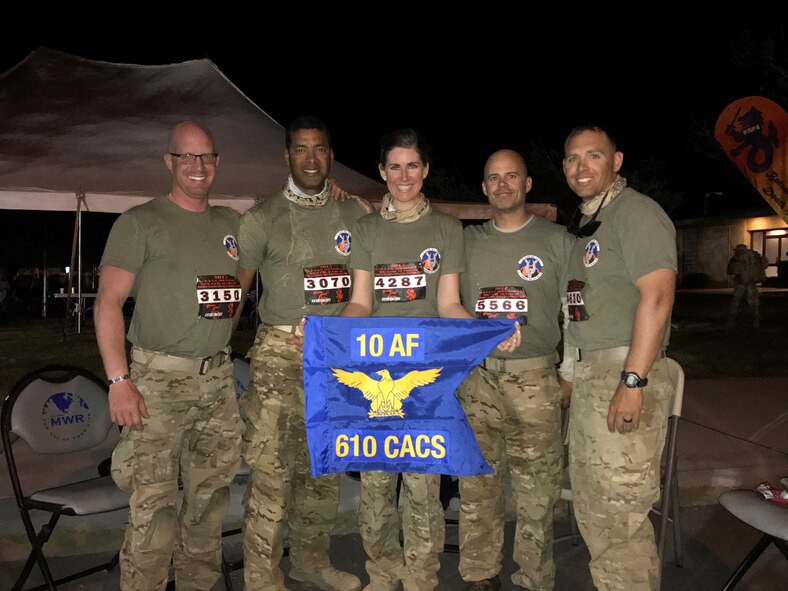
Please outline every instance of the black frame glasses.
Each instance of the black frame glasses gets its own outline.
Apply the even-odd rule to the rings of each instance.
[[[187,164],[192,164],[199,158],[203,164],[215,164],[219,154],[217,153],[205,153],[201,154],[183,153],[168,153],[172,156],[177,158],[181,162]]]

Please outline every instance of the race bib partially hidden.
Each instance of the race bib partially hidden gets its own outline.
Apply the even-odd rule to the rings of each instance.
[[[198,307],[198,316],[209,319],[228,319],[233,317],[241,300],[241,286],[237,278],[231,275],[203,275],[196,278],[196,288]]]
[[[582,295],[582,290],[585,286],[585,282],[577,280],[569,280],[567,287],[567,301],[570,321],[583,321],[589,318]]]

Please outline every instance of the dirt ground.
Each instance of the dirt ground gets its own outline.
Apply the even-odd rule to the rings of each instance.
[[[682,364],[688,379],[758,376],[771,377],[788,377],[788,290],[767,290],[761,293],[761,328],[753,330],[748,308],[744,305],[734,326],[726,329],[726,317],[731,297],[730,293],[705,291],[678,293],[672,319],[672,335],[668,353]],[[16,381],[32,370],[51,364],[69,364],[85,367],[103,379],[104,374],[96,344],[92,319],[88,311],[81,334],[65,334],[63,317],[18,317],[5,319],[0,326],[0,391],[5,395]],[[233,350],[245,353],[253,342],[254,330],[250,322],[245,318],[232,340]]]

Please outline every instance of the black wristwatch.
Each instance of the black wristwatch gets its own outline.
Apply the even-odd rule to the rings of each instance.
[[[625,386],[629,388],[642,388],[646,386],[648,382],[648,378],[641,378],[637,373],[633,372],[622,371],[620,377]]]

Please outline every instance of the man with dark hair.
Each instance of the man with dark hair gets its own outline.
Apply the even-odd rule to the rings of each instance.
[[[675,228],[664,211],[655,201],[626,186],[626,179],[619,175],[624,158],[609,133],[597,124],[573,128],[565,142],[563,168],[569,186],[583,201],[570,229],[578,238],[570,256],[567,287],[570,320],[565,337],[569,345],[576,348],[569,427],[569,468],[577,523],[590,552],[590,571],[598,591],[657,591],[661,571],[649,513],[660,492],[660,462],[674,389],[668,373],[666,353],[675,288],[676,260]]]
[[[308,582],[326,591],[355,591],[361,587],[357,576],[334,569],[329,560],[330,536],[339,504],[339,474],[311,478],[305,430],[302,370],[303,336],[301,321],[305,315],[338,315],[350,297],[352,280],[347,264],[351,249],[351,223],[366,213],[365,204],[358,200],[334,200],[327,180],[334,158],[327,126],[315,117],[301,117],[287,126],[285,157],[291,173],[282,191],[248,210],[241,219],[239,277],[245,296],[257,271],[264,287],[257,309],[261,320],[251,355],[251,380],[240,401],[247,428],[243,440],[243,456],[251,469],[245,500],[244,535],[244,574],[246,590],[284,591],[284,574],[279,565],[283,552],[283,532],[286,516],[289,527],[291,578]]]

